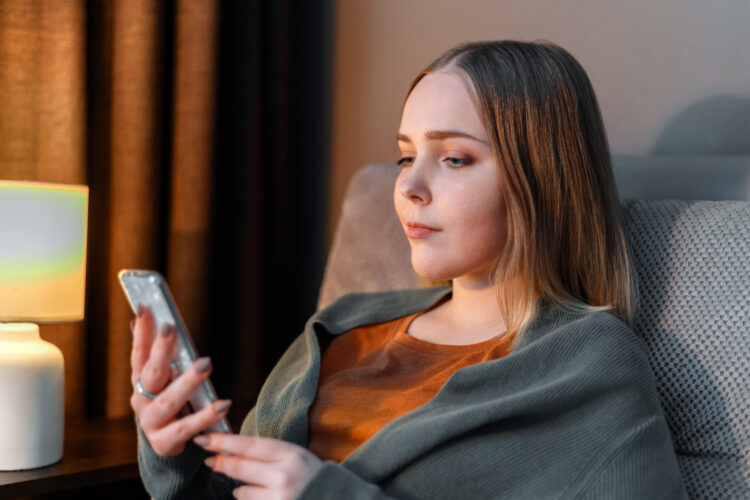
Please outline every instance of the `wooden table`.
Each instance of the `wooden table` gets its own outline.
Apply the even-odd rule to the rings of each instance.
[[[46,467],[21,471],[0,471],[0,499],[24,498],[46,499],[83,498],[104,498],[111,500],[122,498],[134,499],[149,498],[140,480],[137,463],[137,439],[133,416],[121,419],[92,421],[74,420],[66,423],[63,457],[60,462]]]

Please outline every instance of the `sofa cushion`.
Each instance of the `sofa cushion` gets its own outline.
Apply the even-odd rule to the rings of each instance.
[[[691,498],[746,498],[750,493],[750,203],[742,201],[637,200],[623,201],[625,225],[639,278],[641,307],[634,328],[647,342],[662,402]]]

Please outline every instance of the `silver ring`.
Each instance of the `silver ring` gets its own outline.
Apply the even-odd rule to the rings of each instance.
[[[135,383],[135,387],[138,392],[144,396],[150,399],[155,399],[158,395],[153,394],[145,390],[142,386],[141,382],[140,377],[138,377]]]

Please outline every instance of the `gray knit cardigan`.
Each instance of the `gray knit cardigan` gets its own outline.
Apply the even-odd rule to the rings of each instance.
[[[618,318],[608,313],[564,310],[542,299],[539,314],[516,349],[508,356],[465,367],[453,373],[432,400],[389,423],[342,462],[327,461],[296,498],[303,499],[568,499],[572,498],[671,499],[687,498],[643,341]],[[308,411],[316,395],[321,359],[321,345],[355,327],[382,322],[427,309],[452,291],[448,286],[421,289],[347,295],[315,314],[278,362],[262,388],[255,407],[246,416],[240,434],[277,438],[306,447],[308,442]],[[204,451],[190,442],[183,454],[168,458],[157,456],[139,430],[139,466],[145,487],[154,498],[231,498],[231,489],[240,484],[203,466]]]

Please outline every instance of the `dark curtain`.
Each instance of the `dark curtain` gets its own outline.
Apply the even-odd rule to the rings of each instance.
[[[220,56],[217,146],[215,181],[217,201],[213,219],[214,263],[211,278],[211,317],[204,325],[207,346],[215,361],[215,386],[235,398],[234,411],[243,415],[254,403],[263,381],[291,342],[297,337],[314,311],[324,270],[330,133],[330,101],[333,25],[331,0],[311,2],[232,2],[225,4],[221,14],[220,44],[227,49]],[[248,28],[246,20],[254,20]]]
[[[330,1],[148,0],[0,1],[0,178],[82,183],[90,186],[86,319],[80,323],[41,326],[42,336],[62,348],[66,362],[66,414],[70,417],[116,417],[129,415],[131,335],[127,324],[132,316],[116,280],[117,270],[127,267],[155,269],[165,274],[200,353],[213,357],[212,379],[220,397],[234,399],[231,421],[236,427],[253,404],[265,377],[314,311],[324,266],[328,179],[333,6]]]

